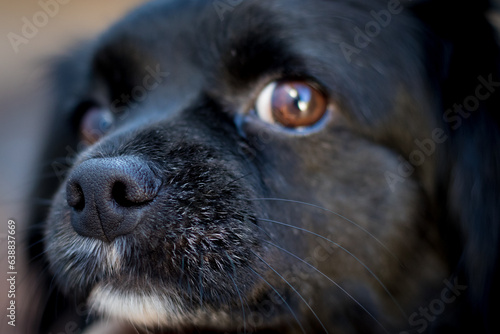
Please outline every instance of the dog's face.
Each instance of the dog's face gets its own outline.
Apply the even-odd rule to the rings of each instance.
[[[46,252],[56,283],[68,294],[86,300],[92,313],[153,331],[170,330],[308,332],[379,332],[431,328],[431,322],[412,324],[408,317],[438,295],[450,274],[436,222],[436,151],[448,135],[438,131],[440,98],[428,74],[422,29],[406,8],[395,2],[375,1],[271,1],[223,3],[204,1],[167,1],[151,3],[126,19],[63,66],[59,122],[65,122],[65,142],[58,138],[56,145],[78,149],[57,192],[45,226]]]

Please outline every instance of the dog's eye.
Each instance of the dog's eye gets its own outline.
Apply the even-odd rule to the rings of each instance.
[[[255,109],[259,117],[264,121],[273,124],[277,123],[288,128],[296,128],[312,126],[321,119],[327,110],[327,98],[321,91],[304,81],[276,81],[267,85],[262,91],[256,101]]]
[[[113,123],[113,114],[108,109],[96,107],[90,107],[82,116],[80,123],[80,128],[79,128],[81,140],[88,144],[93,144],[111,130]]]

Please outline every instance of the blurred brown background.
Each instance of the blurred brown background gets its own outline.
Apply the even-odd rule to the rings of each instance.
[[[23,205],[23,201],[33,184],[32,172],[44,129],[47,109],[48,84],[44,79],[49,60],[55,56],[64,54],[65,50],[79,41],[91,38],[103,30],[126,12],[146,0],[24,0],[18,1],[0,0],[0,310],[0,334],[30,334],[23,325],[30,321],[30,314],[24,314],[24,307],[31,302],[32,290],[36,287],[25,284],[26,267],[21,254],[26,246],[19,243],[26,228],[26,209]],[[17,260],[16,269],[18,273],[16,284],[16,327],[7,326],[6,309],[8,305],[7,264],[7,223],[10,218],[16,221]],[[32,23],[38,19],[38,31],[27,39],[27,43],[18,45],[17,54],[9,39],[9,34],[14,33],[23,37],[23,26],[26,19]],[[50,11],[49,15],[40,13]]]

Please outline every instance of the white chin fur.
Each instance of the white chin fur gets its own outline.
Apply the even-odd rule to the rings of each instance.
[[[119,291],[111,286],[107,285],[97,285],[92,291],[89,297],[89,305],[92,312],[99,314],[111,319],[122,319],[137,325],[150,326],[170,326],[175,327],[181,325],[186,322],[187,318],[186,312],[182,307],[182,302],[174,297],[161,295],[152,293],[148,294],[144,292]]]

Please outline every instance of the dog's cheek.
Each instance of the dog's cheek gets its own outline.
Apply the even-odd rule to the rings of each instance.
[[[392,292],[398,299],[412,303],[404,306],[411,310],[423,297],[446,277],[446,267],[440,253],[436,252],[438,240],[436,227],[431,224],[428,214],[427,199],[415,176],[404,173],[408,164],[395,153],[376,144],[349,134],[339,134],[323,142],[338,144],[316,144],[313,137],[307,144],[285,147],[282,141],[262,152],[273,165],[267,164],[265,182],[270,192],[269,197],[281,199],[271,202],[270,219],[279,223],[263,222],[289,250],[315,267],[315,269],[290,256],[284,255],[296,270],[290,277],[296,282],[303,282],[300,287],[314,292],[332,288],[332,282],[325,278],[319,271],[342,285],[355,280],[357,285],[371,292],[372,302],[375,308],[388,314],[399,312],[388,292]],[[335,299],[349,305],[353,302],[337,289]],[[319,282],[316,287],[309,287],[309,282]],[[291,154],[279,154],[277,148]],[[317,301],[324,297],[319,293]]]

